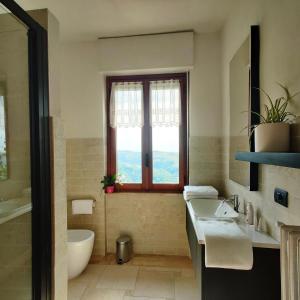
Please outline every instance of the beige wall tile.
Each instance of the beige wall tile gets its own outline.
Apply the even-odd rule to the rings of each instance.
[[[67,284],[68,280],[67,267],[67,208],[66,198],[67,200],[66,191],[66,151],[62,120],[58,117],[52,117],[53,139],[53,169],[54,191],[53,197],[54,237],[54,251],[53,255],[54,259],[54,274],[55,278],[54,285],[55,300],[64,300],[67,295]]]
[[[222,157],[222,137],[204,137],[192,136],[189,140],[189,183],[192,185],[212,185],[219,190],[221,194],[223,191],[223,183],[222,176],[223,172]]]
[[[101,189],[100,182],[105,171],[104,166],[104,144],[102,139],[67,139],[67,181],[68,199],[91,198],[96,200],[96,207],[92,216],[77,215],[77,216],[71,214],[71,202],[68,200],[68,228],[85,228],[93,230],[96,235],[95,243],[93,251],[93,255],[104,255],[106,251],[110,253],[115,251],[115,242],[118,236],[122,233],[127,233],[133,236],[135,243],[135,251],[138,253],[180,255],[187,255],[188,251],[185,230],[185,207],[180,194],[142,194],[116,193],[111,196],[107,196],[105,200]]]
[[[103,140],[95,138],[87,138],[85,139],[67,139],[67,187],[68,203],[68,228],[72,229],[80,228],[93,230],[95,233],[95,242],[93,251],[93,255],[105,255],[105,211],[104,198],[100,183],[104,173]],[[76,199],[85,199],[90,198],[96,200],[96,206],[94,209],[93,215],[72,215],[71,206],[71,200]]]
[[[134,252],[140,254],[155,254],[178,255],[188,255],[187,240],[185,230],[185,205],[181,194],[168,194],[152,193],[148,194],[142,193],[114,193],[116,194],[106,195],[106,214],[107,250],[110,253],[114,253],[116,240],[121,234],[129,234],[132,238],[133,242]]]

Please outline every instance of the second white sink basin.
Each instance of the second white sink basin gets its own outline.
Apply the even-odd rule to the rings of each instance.
[[[222,200],[212,199],[191,199],[189,202],[193,209],[196,218],[201,219],[220,219],[224,220],[225,219],[229,220],[231,219],[235,219],[239,217],[239,214],[226,202]]]

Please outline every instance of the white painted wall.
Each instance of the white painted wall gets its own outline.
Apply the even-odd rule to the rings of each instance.
[[[61,81],[62,91],[62,110],[65,123],[66,133],[66,138],[79,138],[102,137],[104,133],[103,123],[104,125],[105,81],[105,74],[124,73],[165,72],[177,70],[189,70],[193,64],[193,33],[180,33],[178,34],[168,34],[155,36],[137,37],[114,39],[100,40],[93,42],[81,42],[67,43],[62,45],[61,69],[62,77]]]
[[[65,124],[65,130],[66,138],[77,138],[102,137],[102,132],[103,116],[101,91],[103,90],[102,82],[97,65],[98,58],[96,54],[96,43],[93,42],[77,43],[62,44],[61,69],[61,96],[62,102],[61,104],[62,114]]]
[[[134,74],[163,72],[186,71],[191,70],[190,77],[190,90],[191,94],[190,101],[190,135],[195,136],[219,136],[221,131],[221,112],[220,107],[221,103],[220,76],[220,41],[219,34],[215,33],[202,35],[187,33],[102,40],[94,42],[66,43],[62,45],[61,70],[62,113],[65,123],[66,138],[80,138],[103,137],[104,131],[103,127],[104,121],[105,74],[133,73]]]
[[[193,66],[193,33],[189,32],[185,33],[165,34],[123,38],[97,40],[98,70],[105,72],[129,70],[145,70],[149,69],[180,68],[180,67],[189,68]]]
[[[221,92],[221,50],[220,37],[219,33],[211,33],[207,34],[195,35],[194,44],[194,66],[190,73],[190,103],[189,107],[190,115],[190,136],[204,136],[209,137],[222,135],[222,129]]]

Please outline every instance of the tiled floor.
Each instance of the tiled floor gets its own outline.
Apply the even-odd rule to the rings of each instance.
[[[69,285],[68,300],[200,300],[199,296],[193,270],[189,259],[184,257],[164,256],[135,256],[129,263],[122,265],[115,264],[114,257],[111,255],[104,258],[99,258],[97,263],[88,265],[87,269],[79,277],[69,281]]]

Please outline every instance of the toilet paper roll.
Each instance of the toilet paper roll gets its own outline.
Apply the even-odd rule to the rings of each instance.
[[[76,215],[77,214],[92,214],[93,212],[93,206],[94,200],[90,199],[80,199],[76,200],[72,200],[72,214]]]

